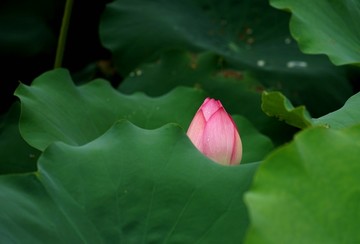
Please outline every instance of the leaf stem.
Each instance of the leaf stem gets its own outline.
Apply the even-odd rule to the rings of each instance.
[[[59,37],[58,42],[55,59],[54,68],[60,68],[62,65],[62,63],[64,52],[66,41],[69,24],[72,10],[73,2],[73,0],[66,0],[66,1],[62,23]]]

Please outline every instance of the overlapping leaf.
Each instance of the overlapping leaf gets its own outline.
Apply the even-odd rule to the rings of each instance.
[[[288,15],[275,10],[268,6],[268,2],[263,0],[251,1],[247,0],[235,2],[228,0],[220,2],[212,0],[208,1],[170,1],[158,0],[154,1],[136,0],[121,0],[110,3],[104,14],[100,28],[100,32],[103,43],[113,52],[119,68],[127,73],[160,51],[175,47],[207,50],[211,50],[226,57],[234,59],[245,66],[258,67],[268,70],[275,67],[285,69],[289,61],[303,61],[312,60],[301,54],[290,37],[288,29]],[[289,64],[293,68],[301,68],[301,63],[294,62]],[[312,62],[308,65],[319,67],[325,64],[321,62]],[[281,54],[286,52],[286,56]]]
[[[115,124],[108,132],[94,141],[79,147],[56,143],[47,148],[39,160],[39,172],[32,174],[0,177],[0,230],[2,242],[7,242],[50,243],[158,243],[162,242],[175,243],[237,243],[242,241],[248,224],[248,216],[242,199],[244,193],[248,188],[257,163],[228,167],[214,163],[206,158],[196,149],[178,126],[168,125],[156,130],[143,130],[127,122],[121,122]]]
[[[312,124],[311,116],[310,115],[304,106],[301,106],[294,108],[290,101],[282,94],[279,92],[263,92],[262,97],[262,109],[268,116],[272,116],[276,117],[280,120],[284,120],[287,123],[298,128],[302,129],[311,126]]]
[[[295,42],[291,39],[288,27],[289,15],[270,7],[267,0],[218,1],[182,0],[169,1],[159,0],[152,1],[142,0],[118,0],[109,4],[104,12],[100,28],[100,34],[103,44],[112,52],[117,69],[123,74],[127,75],[147,62],[151,61],[165,50],[179,48],[194,51],[211,51],[223,58],[226,62],[237,70],[251,71],[253,76],[266,87],[281,91],[296,104],[305,104],[313,116],[321,116],[340,107],[351,94],[351,90],[342,71],[335,68],[325,57],[305,55],[299,51]],[[161,82],[158,78],[156,87],[161,87]],[[165,82],[168,77],[161,77]],[[324,102],[319,105],[319,100]]]
[[[357,93],[348,99],[344,106],[337,110],[333,112],[319,118],[315,119],[314,118],[314,123],[320,125],[324,125],[333,128],[339,129],[349,127],[360,123],[360,93]]]
[[[0,174],[20,173],[25,172],[36,171],[36,162],[39,155],[39,151],[31,147],[24,141],[19,132],[20,103],[15,103],[7,114],[3,116],[0,121]]]
[[[360,22],[360,2],[351,0],[333,1],[323,0],[302,2],[294,0],[270,0],[270,2],[275,8],[290,10],[292,15],[290,26],[293,37],[298,41],[302,50],[307,53],[318,54],[324,54],[328,55],[332,62],[337,65],[350,64],[360,64],[360,36],[358,23]]]
[[[35,79],[31,87],[21,84],[15,94],[21,99],[22,111],[20,129],[25,139],[31,145],[42,150],[53,141],[62,141],[72,145],[82,145],[98,137],[111,127],[114,122],[120,119],[129,119],[141,127],[150,129],[159,127],[167,123],[174,122],[187,126],[204,98],[204,94],[199,91],[180,88],[167,95],[157,98],[151,98],[139,93],[132,96],[122,95],[115,90],[104,80],[95,80],[87,85],[76,87],[73,83],[68,71],[63,69],[56,70],[47,72]]]
[[[22,101],[22,114],[20,124],[21,133],[26,141],[31,145],[43,151],[48,145],[55,141],[62,141],[71,145],[82,145],[98,137],[111,127],[114,122],[120,119],[126,119],[143,128],[154,129],[169,123],[177,123],[186,131],[195,113],[205,97],[204,93],[196,89],[184,88],[178,88],[163,96],[155,98],[148,97],[143,94],[123,95],[114,89],[104,80],[96,80],[82,86],[75,87],[68,72],[63,69],[57,69],[46,73],[37,78],[30,87],[21,84],[15,93]],[[262,135],[244,118],[238,118],[238,127],[244,131],[243,140],[244,146],[252,150],[244,152],[244,163],[251,162],[245,160],[259,161],[272,149],[272,143],[268,138]]]
[[[257,81],[247,73],[231,69],[225,69],[222,58],[220,56],[208,53],[197,55],[182,51],[170,51],[163,54],[159,62],[142,66],[135,70],[123,81],[119,87],[120,91],[131,94],[139,90],[153,96],[158,96],[167,93],[179,85],[184,86],[194,87],[208,92],[210,96],[221,100],[228,112],[242,115],[246,117],[259,127],[263,127],[268,121],[267,117],[263,113],[260,108],[260,93],[264,87]]]
[[[276,117],[280,120],[282,120],[291,125],[303,129],[312,126],[321,125],[319,126],[329,127],[337,129],[347,128],[360,123],[360,93],[358,93],[349,98],[344,105],[344,106],[337,110],[318,118],[312,118],[304,106],[301,106],[294,108],[290,101],[280,92],[264,92],[262,96],[262,109],[267,115]]]
[[[358,230],[360,223],[360,214],[359,210],[360,198],[360,166],[359,162],[360,154],[360,128],[359,123],[357,126],[340,131],[318,127],[307,130],[297,135],[292,143],[278,150],[266,159],[257,172],[252,188],[246,195],[246,201],[249,208],[251,219],[251,226],[247,236],[246,244],[279,243],[360,243],[360,236]]]

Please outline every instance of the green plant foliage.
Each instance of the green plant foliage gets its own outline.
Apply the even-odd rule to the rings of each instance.
[[[359,162],[360,154],[360,128],[359,123],[356,127],[340,131],[319,127],[306,130],[297,135],[292,143],[283,147],[272,154],[263,162],[256,174],[252,187],[245,197],[251,219],[251,225],[247,237],[246,244],[279,243],[359,243],[360,239],[358,228],[360,221],[359,205],[360,201],[360,166]]]
[[[268,116],[272,116],[278,118],[279,120],[283,120],[288,124],[294,126],[298,128],[303,129],[312,125],[312,120],[310,115],[304,106],[301,106],[294,108],[290,101],[280,92],[268,92],[264,91],[262,95],[262,103],[261,108]]]
[[[119,86],[119,91],[130,94],[140,90],[152,96],[158,96],[166,93],[178,86],[189,86],[206,91],[210,96],[221,100],[222,103],[228,112],[243,115],[252,121],[256,126],[261,127],[269,121],[260,108],[260,91],[265,88],[257,81],[247,73],[231,69],[224,68],[223,59],[219,56],[212,53],[205,53],[197,55],[182,51],[174,51],[163,53],[159,62],[153,63],[140,67],[132,72]]]
[[[328,127],[336,129],[340,129],[353,126],[360,123],[360,93],[358,93],[349,98],[342,108],[318,118],[312,118],[304,106],[301,106],[294,108],[290,101],[280,92],[263,92],[262,97],[262,109],[268,116],[272,116],[276,117],[280,120],[284,121],[288,124],[296,127],[302,129],[312,126],[320,125],[321,126]]]
[[[168,95],[157,98],[151,98],[139,93],[132,96],[123,95],[114,90],[107,81],[99,79],[93,81],[87,85],[76,87],[73,82],[68,71],[64,69],[57,69],[43,74],[33,81],[32,86],[20,85],[15,94],[21,99],[23,112],[21,116],[20,131],[29,144],[41,150],[54,141],[61,141],[73,145],[82,145],[98,137],[111,127],[114,122],[120,119],[128,119],[141,127],[150,129],[159,127],[167,123],[174,122],[187,126],[205,97],[203,93],[199,91],[180,88]],[[185,114],[181,114],[185,111],[189,112]]]
[[[253,1],[247,0],[237,2],[226,0],[221,2],[213,0],[207,1],[195,0],[175,1],[117,0],[108,5],[102,19],[100,30],[102,41],[113,53],[120,69],[129,72],[161,50],[176,47],[192,48],[196,50],[211,50],[226,57],[233,58],[244,65],[260,67],[280,67],[285,68],[290,55],[300,61],[306,57],[299,52],[296,46],[292,41],[287,27],[288,23],[288,15],[275,10],[268,6],[268,1],[258,0]],[[258,60],[263,60],[268,65],[257,65]],[[285,52],[287,55],[278,55]]]
[[[18,173],[36,171],[36,162],[39,155],[39,151],[29,146],[24,140],[21,136],[19,132],[19,125],[18,125],[20,113],[20,103],[15,103],[7,114],[3,116],[0,120],[0,174]]]
[[[199,243],[237,243],[243,240],[248,223],[248,217],[242,195],[249,187],[253,173],[257,167],[257,163],[228,167],[213,163],[196,150],[182,130],[177,125],[168,125],[156,130],[143,130],[125,121],[117,123],[101,137],[83,146],[72,146],[61,143],[56,143],[48,147],[39,159],[39,171],[34,174],[6,176],[0,176],[0,230],[2,242],[46,243]]]
[[[303,52],[313,54],[324,54],[328,55],[332,62],[337,65],[350,64],[360,64],[360,34],[356,23],[360,23],[360,2],[351,0],[333,1],[323,0],[302,2],[294,0],[270,0],[271,5],[280,9],[290,10],[292,14],[290,25],[291,31],[293,36],[300,46]]]
[[[338,110],[321,117],[317,119],[313,119],[315,124],[324,125],[333,128],[339,129],[349,127],[360,123],[360,93],[357,93],[348,99],[344,106]]]
[[[168,123],[177,123],[186,131],[197,110],[202,103],[205,97],[202,91],[188,88],[178,88],[163,96],[155,98],[148,97],[143,94],[124,95],[115,90],[105,80],[95,80],[85,85],[77,87],[73,83],[67,69],[57,69],[48,72],[35,79],[31,86],[20,85],[16,92],[22,103],[22,112],[20,124],[20,130],[25,140],[31,145],[40,150],[44,150],[51,142],[61,141],[71,145],[82,145],[93,140],[101,135],[112,126],[114,122],[120,119],[126,119],[143,128],[152,129],[160,127]],[[242,137],[245,147],[253,149],[244,153],[244,162],[260,161],[271,149],[272,145],[271,140],[259,133],[246,119],[239,117],[237,126],[245,132]]]
[[[67,35],[66,24],[60,25],[65,3],[69,7],[73,0],[16,0],[0,2],[0,53],[5,63],[0,81],[3,114],[0,115],[0,243],[103,243],[266,244],[314,244],[360,243],[360,96],[358,83],[360,72],[360,0],[329,1],[259,0],[105,0],[96,3],[75,1]],[[243,153],[240,165],[226,166],[215,163],[200,152],[187,137],[186,132],[199,107],[207,96],[219,100],[232,117],[241,137]],[[53,69],[35,77],[52,66],[55,53],[64,58],[64,68]],[[59,38],[66,47],[55,50],[56,36],[68,36],[67,40]],[[228,128],[220,116],[214,132]],[[225,148],[234,143],[222,140]],[[15,99],[20,100],[5,114]],[[22,81],[13,95],[18,80]]]
[[[322,74],[320,70],[315,73],[308,76],[302,76],[306,81],[298,83],[299,76],[293,81],[278,84],[273,86],[265,82],[261,83],[255,77],[253,72],[245,71],[241,71],[231,68],[227,68],[226,64],[221,56],[210,53],[204,53],[196,55],[188,52],[171,50],[162,54],[160,59],[156,62],[143,65],[131,72],[120,85],[119,91],[130,94],[137,91],[143,91],[150,95],[162,95],[179,85],[195,87],[207,91],[210,96],[215,97],[221,100],[226,108],[232,113],[240,114],[245,116],[249,119],[261,130],[266,130],[270,122],[261,110],[261,100],[260,93],[266,89],[276,89],[288,94],[292,101],[302,101],[311,111],[315,111],[314,115],[323,115],[334,110],[339,108],[346,100],[350,94],[347,83],[339,81],[327,83],[327,80],[334,81],[334,77],[324,79],[318,74]],[[259,80],[263,81],[272,76],[264,74]],[[282,79],[277,74],[275,79]],[[326,81],[326,85],[321,82]],[[338,103],[338,107],[333,105]]]
[[[267,137],[257,131],[257,130],[248,120],[241,116],[235,115],[233,118],[238,128],[239,134],[240,134],[243,146],[243,152],[242,163],[261,161],[274,147],[272,141]]]
[[[127,75],[147,62],[153,60],[165,50],[176,48],[182,48],[193,51],[211,51],[222,57],[228,64],[237,70],[249,72],[266,87],[281,91],[296,104],[305,104],[313,116],[321,116],[340,107],[351,94],[351,90],[341,70],[337,69],[323,56],[313,56],[305,55],[299,51],[295,41],[291,39],[288,27],[289,14],[270,8],[267,0],[246,0],[238,1],[226,0],[222,1],[178,0],[173,1],[157,0],[152,1],[142,0],[118,0],[109,4],[104,12],[100,27],[100,34],[103,44],[112,52],[117,69],[123,74]],[[320,105],[318,101],[327,101]]]

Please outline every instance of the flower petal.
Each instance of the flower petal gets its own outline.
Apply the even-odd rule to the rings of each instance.
[[[188,129],[187,134],[187,135],[195,146],[196,146],[196,148],[202,152],[203,148],[202,139],[206,121],[205,120],[204,116],[201,110],[198,110],[198,111],[195,115]]]
[[[242,157],[242,142],[239,134],[237,130],[236,125],[233,126],[235,126],[234,135],[234,144],[233,146],[231,159],[230,164],[232,165],[236,164],[240,164]]]
[[[200,109],[203,113],[206,121],[210,120],[209,119],[218,109],[223,107],[221,103],[221,102],[211,98],[207,98],[201,106]]]
[[[210,117],[206,124],[203,137],[203,153],[210,158],[215,161],[221,164],[228,165],[231,163],[233,153],[237,158],[237,154],[233,152],[234,140],[234,133],[237,131],[233,124],[232,120],[223,108],[220,108]]]

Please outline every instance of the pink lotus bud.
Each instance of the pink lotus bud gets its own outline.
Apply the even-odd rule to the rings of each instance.
[[[220,164],[227,165],[239,164],[242,157],[242,143],[236,126],[232,118],[225,110],[220,101],[218,101],[207,97],[195,115],[188,129],[187,134],[191,141],[198,149],[200,151],[209,158]]]

